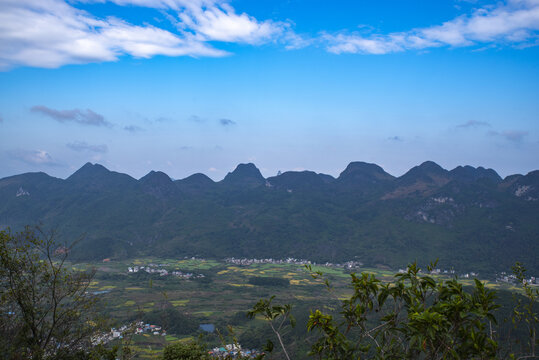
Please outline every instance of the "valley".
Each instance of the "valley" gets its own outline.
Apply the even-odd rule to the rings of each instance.
[[[230,260],[214,260],[197,258],[173,259],[147,257],[124,260],[112,260],[72,265],[74,269],[81,270],[96,268],[97,272],[89,290],[102,300],[104,314],[116,328],[142,320],[146,323],[161,328],[155,335],[147,331],[133,336],[127,335],[138,359],[156,358],[168,343],[193,340],[200,336],[208,348],[221,347],[226,343],[232,342],[228,327],[231,326],[240,344],[249,349],[261,349],[271,335],[267,331],[267,324],[260,318],[248,320],[245,313],[260,299],[275,295],[275,303],[291,303],[297,311],[299,336],[308,337],[304,334],[306,317],[311,309],[336,310],[338,302],[351,294],[350,283],[350,272],[367,272],[386,282],[392,281],[397,270],[362,267],[347,268],[333,265],[311,265],[313,271],[321,271],[330,282],[332,290],[328,290],[321,279],[314,279],[304,266],[304,261],[297,261],[251,262],[246,265],[235,264]],[[173,309],[184,317],[183,321],[191,326],[178,330],[182,334],[177,334],[168,329],[171,319],[161,313],[165,309]],[[503,291],[521,291],[515,285],[496,281],[492,280],[481,280],[488,288]],[[202,324],[211,324],[222,334],[223,340],[214,332],[207,333],[198,327]],[[187,279],[173,274],[173,270],[205,276]],[[464,286],[473,286],[472,277],[459,280]],[[450,279],[451,275],[443,274],[432,274],[435,278]],[[167,271],[166,276],[156,270]],[[266,281],[252,281],[255,279],[266,279]],[[137,267],[137,272],[130,271]]]

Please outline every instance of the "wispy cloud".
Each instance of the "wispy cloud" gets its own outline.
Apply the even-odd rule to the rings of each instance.
[[[202,123],[206,121],[207,120],[197,115],[193,115],[189,117],[188,120],[191,121],[198,123]]]
[[[174,16],[169,14],[169,18],[175,19],[178,32],[174,33],[161,28],[146,24],[140,26],[131,24],[121,19],[111,17],[103,19],[76,8],[77,1],[59,0],[1,0],[0,5],[0,71],[19,66],[54,68],[69,64],[81,64],[95,62],[114,61],[125,55],[141,58],[148,58],[158,55],[173,56],[218,57],[229,55],[226,51],[215,48],[209,41],[233,42],[257,45],[270,41],[291,31],[287,23],[260,21],[246,13],[238,14],[225,0],[109,0],[121,6],[129,5],[154,8],[175,12]],[[105,0],[80,0],[79,2],[108,2]]]
[[[107,145],[103,144],[99,145],[92,145],[85,142],[72,142],[74,143],[69,143],[65,145],[70,149],[74,151],[81,152],[90,152],[101,153],[105,153],[109,150],[108,149]]]
[[[20,149],[14,150],[8,153],[13,159],[32,165],[58,166],[61,164],[57,163],[48,152],[44,150],[27,150]]]
[[[255,44],[260,44],[270,41],[274,38],[282,33],[287,26],[283,23],[278,23],[267,20],[265,21],[259,21],[253,17],[245,13],[237,14],[231,6],[225,3],[219,4],[216,2],[206,7],[194,6],[189,6],[187,11],[178,13],[180,21],[181,19],[180,27],[193,31],[199,39],[206,41],[216,41]]]
[[[138,126],[134,125],[127,125],[129,126],[124,126],[124,130],[129,132],[134,133],[144,131],[144,129]]]
[[[62,123],[67,122],[74,122],[79,124],[97,126],[106,126],[110,127],[112,125],[104,119],[103,115],[97,113],[89,109],[83,110],[79,109],[67,110],[59,110],[53,109],[42,105],[32,106],[31,111],[34,112],[39,113],[55,120]]]
[[[466,122],[458,125],[457,124],[457,128],[471,128],[486,127],[490,127],[491,125],[487,122],[474,120],[470,120]]]
[[[236,122],[230,119],[223,118],[219,120],[219,123],[223,126],[229,126],[236,125]]]
[[[328,51],[336,54],[347,53],[374,54],[382,54],[447,46],[454,47],[459,47],[490,44],[506,44],[518,47],[537,45],[539,25],[539,0],[508,0],[507,2],[492,6],[476,9],[471,15],[463,15],[439,25],[386,34],[354,33],[323,34],[322,39],[326,44]]]
[[[507,140],[513,142],[518,143],[522,142],[527,135],[529,135],[529,131],[513,130],[506,130],[501,132],[495,131],[490,131],[488,134],[492,136],[498,136],[502,137]]]

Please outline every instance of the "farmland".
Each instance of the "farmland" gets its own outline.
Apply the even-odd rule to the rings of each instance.
[[[329,279],[332,288],[329,293],[322,280],[313,278],[303,265],[280,263],[258,263],[247,265],[237,265],[215,260],[201,259],[162,259],[149,257],[118,261],[110,260],[105,262],[73,264],[74,270],[96,269],[96,276],[89,289],[102,299],[103,310],[114,326],[118,327],[131,321],[143,319],[164,309],[171,308],[186,316],[196,324],[214,324],[227,340],[227,325],[231,325],[242,343],[242,336],[251,347],[257,345],[257,339],[249,339],[247,335],[265,327],[261,319],[248,320],[244,314],[260,299],[275,295],[277,303],[290,303],[303,312],[303,316],[308,316],[309,310],[315,308],[336,309],[338,300],[344,298],[352,292],[348,287],[351,270],[335,267],[313,265],[311,270],[323,272],[325,278]],[[170,332],[166,335],[138,334],[131,339],[138,358],[155,358],[166,343],[192,339],[203,332],[190,330],[181,335]],[[361,268],[353,271],[373,273],[382,281],[392,281],[395,272],[387,269]],[[205,334],[204,341],[210,346],[218,346],[222,342],[216,334]],[[171,325],[166,317],[153,316],[157,325],[167,330]],[[187,279],[172,275],[173,271],[204,276]],[[501,285],[491,281],[485,281],[488,287],[495,288],[512,289],[508,284]],[[168,275],[145,272],[147,268],[167,270]],[[473,279],[463,279],[464,285],[472,285]],[[127,272],[135,267],[139,268],[139,272]],[[260,338],[258,345],[265,343],[265,339]],[[264,331],[260,330],[260,337],[264,336]],[[299,322],[298,328],[304,326]]]

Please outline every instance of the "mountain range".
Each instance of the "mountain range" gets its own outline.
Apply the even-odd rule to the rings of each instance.
[[[502,179],[494,170],[481,167],[461,166],[449,171],[428,160],[396,178],[376,164],[352,161],[338,177],[307,171],[290,171],[265,179],[254,164],[240,164],[221,181],[215,182],[200,172],[180,180],[173,180],[163,172],[152,171],[138,180],[128,175],[108,170],[103,165],[87,163],[65,180],[52,177],[42,172],[17,175],[0,179],[0,227],[17,230],[28,224],[41,224],[46,228],[58,228],[61,241],[81,240],[73,250],[72,257],[83,260],[151,255],[169,257],[200,256],[204,257],[299,258],[322,262],[360,261],[367,265],[396,268],[415,260],[423,264],[439,258],[441,267],[484,272],[507,271],[515,261],[521,261],[537,274],[539,267],[539,170],[523,175],[512,175]]]

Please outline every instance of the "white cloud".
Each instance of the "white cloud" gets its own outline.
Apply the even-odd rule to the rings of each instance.
[[[118,5],[123,6],[129,5],[175,11],[178,17],[168,16],[169,20],[173,21],[180,30],[192,33],[201,41],[213,41],[232,42],[252,44],[258,44],[270,41],[281,35],[290,33],[289,25],[283,22],[261,21],[245,13],[238,14],[233,7],[223,0],[108,0]],[[83,2],[107,2],[107,0],[85,0]]]
[[[193,7],[184,12],[178,13],[182,26],[194,32],[199,37],[204,40],[213,41],[234,42],[252,44],[259,44],[269,41],[283,33],[288,26],[283,23],[276,23],[268,20],[260,22],[253,17],[245,13],[237,14],[233,8],[227,4],[215,5],[204,7]]]
[[[175,34],[150,25],[136,26],[116,18],[99,19],[86,12],[80,10],[61,0],[1,0],[0,5],[0,69],[7,69],[17,66],[28,66],[54,68],[64,65],[117,60],[121,55],[129,55],[144,58],[148,58],[156,55],[177,56],[226,56],[227,52],[214,48],[190,33]]]
[[[18,66],[28,66],[50,68],[55,68],[68,64],[79,64],[95,62],[114,61],[125,55],[143,58],[148,58],[158,55],[172,56],[217,57],[229,55],[226,51],[215,48],[208,41],[232,42],[256,45],[280,39],[294,47],[299,43],[299,39],[290,28],[288,23],[259,20],[245,13],[239,14],[223,0],[41,0],[0,0],[0,70],[6,70]],[[76,8],[77,3],[104,3],[111,2],[121,6],[134,6],[160,9],[169,20],[173,21],[177,28],[177,34],[161,28],[146,24],[142,26],[131,24],[121,19],[111,17],[102,19]]]
[[[338,54],[346,53],[384,54],[416,49],[422,49],[445,46],[458,47],[477,45],[488,43],[510,44],[519,47],[536,45],[539,38],[537,32],[539,28],[539,0],[511,0],[498,6],[481,8],[476,10],[469,16],[461,16],[440,25],[415,29],[405,32],[385,34],[370,34],[352,33],[324,34],[321,39],[326,42],[328,51]]]
[[[38,165],[57,166],[59,165],[51,156],[47,151],[43,150],[24,150],[20,149],[16,150],[10,152],[11,157],[17,160],[33,165]]]

